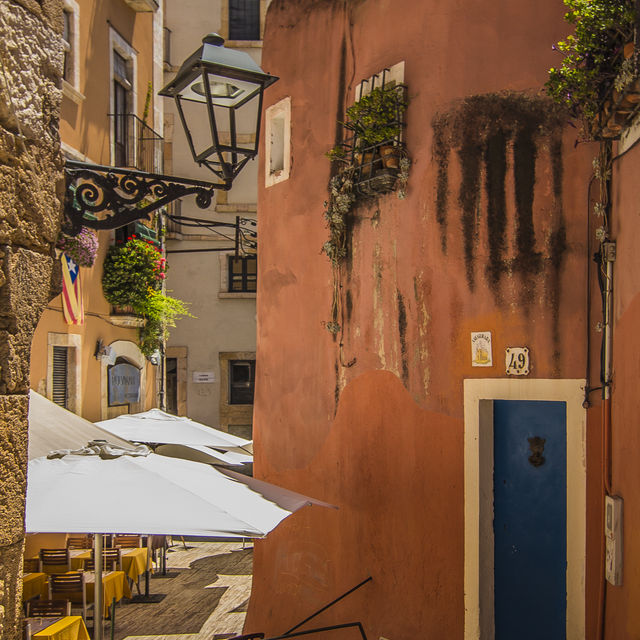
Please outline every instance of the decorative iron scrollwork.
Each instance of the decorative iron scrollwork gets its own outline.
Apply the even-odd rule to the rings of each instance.
[[[216,189],[229,190],[230,183],[214,183],[149,173],[130,169],[89,164],[67,160],[65,165],[66,181],[65,221],[64,232],[70,235],[76,235],[83,225],[96,230],[114,229],[144,218],[149,219],[153,212],[182,197],[194,195],[197,206],[203,209],[210,207]]]

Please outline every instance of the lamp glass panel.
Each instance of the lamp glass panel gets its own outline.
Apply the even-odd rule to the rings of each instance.
[[[234,79],[226,78],[209,72],[208,77],[213,103],[218,105],[230,107],[234,106],[243,100],[250,94],[259,92],[261,84]],[[206,102],[206,92],[204,86],[204,79],[200,75],[180,92],[183,99],[198,102]]]

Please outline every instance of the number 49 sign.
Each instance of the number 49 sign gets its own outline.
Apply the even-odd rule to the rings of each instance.
[[[506,349],[506,356],[505,360],[506,366],[506,375],[529,375],[529,350],[525,347],[510,347]]]

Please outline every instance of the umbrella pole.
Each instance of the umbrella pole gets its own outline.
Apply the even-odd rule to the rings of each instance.
[[[103,640],[103,611],[102,598],[103,600],[102,583],[103,553],[103,534],[96,534],[94,537],[95,546],[94,561],[95,576],[94,593],[94,610],[93,614],[94,622],[94,640]]]

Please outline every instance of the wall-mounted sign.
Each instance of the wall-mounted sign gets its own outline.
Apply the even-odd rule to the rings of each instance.
[[[492,351],[491,332],[472,332],[471,335],[472,362],[472,366],[477,367],[489,367],[493,366],[492,359]]]
[[[529,361],[529,350],[525,347],[508,347],[505,352],[506,375],[528,375],[530,370]]]
[[[108,369],[108,402],[109,406],[118,406],[133,403],[138,403],[140,400],[140,369],[131,364],[125,363],[121,363],[113,366]]]
[[[214,372],[198,372],[194,371],[192,375],[192,379],[194,383],[215,383],[215,376]]]

